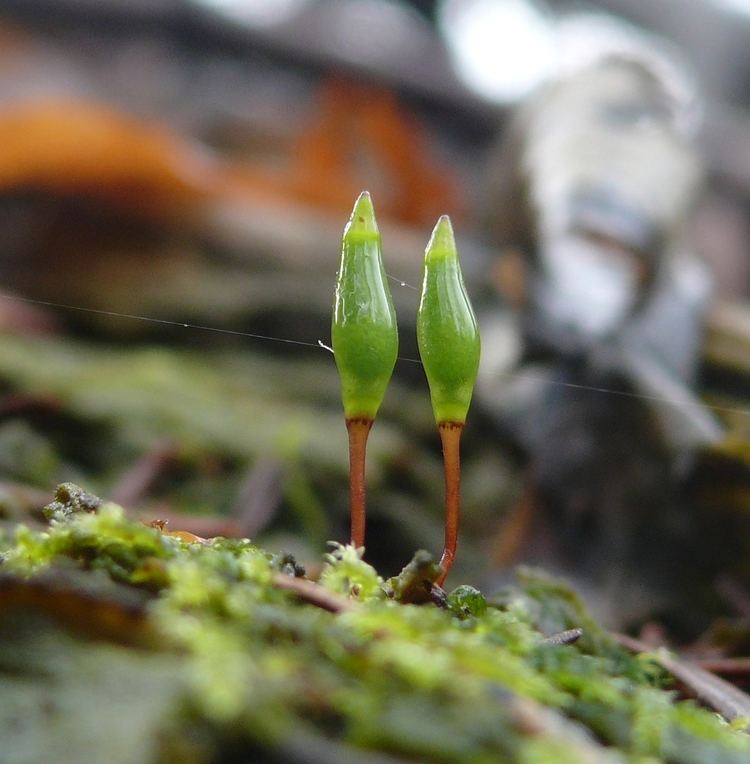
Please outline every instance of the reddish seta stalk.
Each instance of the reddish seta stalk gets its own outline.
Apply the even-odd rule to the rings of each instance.
[[[436,583],[442,587],[452,567],[456,554],[460,514],[460,441],[464,423],[451,421],[438,423],[443,452],[445,483],[445,530],[444,549],[439,563],[443,571]]]
[[[365,465],[366,447],[369,433],[374,420],[366,417],[348,418],[346,422],[349,440],[350,486],[351,538],[351,544],[358,548],[363,547],[365,543],[366,502],[365,493]]]

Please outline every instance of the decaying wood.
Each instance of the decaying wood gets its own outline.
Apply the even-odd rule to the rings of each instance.
[[[740,718],[750,717],[750,696],[738,688],[694,663],[678,657],[661,648],[655,651],[646,644],[638,640],[623,634],[613,634],[616,641],[624,647],[635,652],[648,652],[652,654],[657,663],[675,678],[688,694],[719,713],[728,721]],[[745,729],[750,731],[750,725]]]
[[[153,643],[153,635],[146,608],[147,595],[133,588],[112,584],[99,588],[88,587],[89,580],[79,575],[58,571],[29,578],[24,578],[10,574],[0,574],[0,620],[17,611],[31,611],[42,614],[85,637],[111,640],[116,643],[136,646]]]

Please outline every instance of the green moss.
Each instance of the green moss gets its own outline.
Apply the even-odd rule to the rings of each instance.
[[[56,489],[54,501],[44,508],[43,513],[47,520],[64,520],[72,514],[80,512],[96,512],[103,502],[98,497],[85,491],[73,483],[62,483]]]
[[[246,540],[214,540],[209,543],[188,543],[127,519],[120,508],[103,502],[90,511],[71,511],[84,495],[68,485],[58,496],[59,506],[48,529],[39,532],[20,527],[1,567],[5,574],[34,581],[56,569],[73,568],[79,576],[103,576],[142,592],[157,645],[172,667],[179,656],[179,684],[170,684],[171,721],[162,724],[163,751],[180,751],[180,761],[206,761],[232,755],[244,758],[262,750],[264,760],[280,760],[309,745],[354,762],[367,762],[374,751],[434,762],[523,762],[543,764],[566,762],[741,762],[750,756],[750,737],[661,687],[663,676],[648,659],[632,656],[615,645],[588,615],[580,601],[561,582],[526,570],[518,587],[490,602],[468,586],[449,594],[447,606],[405,604],[387,596],[388,588],[352,547],[336,547],[327,557],[320,584],[336,595],[352,598],[353,605],[338,613],[327,612],[274,585],[279,570],[301,573],[291,559],[268,554]],[[586,637],[575,645],[555,646],[544,641],[545,634],[582,625]],[[55,598],[37,598],[35,608],[55,614]],[[13,682],[1,701],[11,705],[22,690]],[[81,626],[95,632],[96,607]],[[4,642],[1,655],[18,649],[18,640]],[[103,683],[98,703],[107,704],[108,683]],[[199,732],[202,744],[193,747],[184,743]],[[106,760],[105,743],[97,743],[99,760]],[[418,560],[405,580],[421,568]]]
[[[405,566],[398,576],[390,578],[387,583],[387,590],[388,596],[400,602],[409,603],[422,603],[430,601],[430,594],[432,585],[440,575],[441,569],[430,553],[425,550],[418,550],[414,555],[412,560]]]
[[[207,454],[242,460],[269,453],[292,459],[313,453],[319,469],[345,474],[346,442],[329,436],[340,427],[335,368],[322,353],[318,363],[277,361],[245,351],[191,351],[160,347],[107,349],[67,339],[17,337],[0,335],[0,377],[2,383],[31,395],[54,398],[78,428],[100,426],[107,436],[97,440],[97,452],[86,456],[109,469],[125,469],[139,453],[168,438],[179,444],[180,454],[186,461]],[[394,428],[382,422],[370,445],[375,458],[398,448],[402,442]],[[327,406],[314,408],[310,402],[319,403],[322,397]]]
[[[362,601],[367,601],[384,598],[383,581],[374,569],[361,559],[362,549],[358,549],[350,545],[342,545],[332,542],[332,552],[326,555],[327,563],[322,572],[318,582],[331,591]]]
[[[142,764],[161,760],[161,741],[174,716],[174,710],[184,693],[183,660],[179,655],[132,649],[99,641],[81,640],[57,627],[47,619],[36,614],[10,613],[0,619],[0,687],[0,739],[2,743],[0,758],[4,764],[40,764],[44,762],[87,764]]]

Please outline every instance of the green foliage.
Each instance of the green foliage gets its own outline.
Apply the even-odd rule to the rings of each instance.
[[[343,236],[342,254],[336,287],[332,324],[332,345],[341,381],[342,400],[346,417],[374,419],[381,404],[397,358],[398,344],[396,316],[382,261],[381,241],[369,193],[363,192],[356,202]]]
[[[470,404],[478,370],[480,355],[480,337],[475,317],[464,285],[452,228],[448,216],[438,219],[425,253],[422,293],[417,319],[417,336],[420,353],[429,384],[434,415],[437,422],[464,422]]]
[[[340,440],[329,436],[340,424],[340,415],[335,410],[337,403],[335,370],[321,354],[319,368],[306,361],[275,361],[247,351],[189,351],[164,347],[104,348],[68,339],[16,337],[0,336],[0,381],[11,389],[58,400],[75,428],[98,435],[89,443],[77,442],[77,448],[85,453],[86,461],[110,470],[125,469],[138,454],[167,438],[179,444],[181,457],[188,460],[208,454],[220,459],[247,460],[270,454],[296,460],[312,453],[320,470],[345,474],[346,448]],[[382,422],[370,445],[376,466],[380,455],[399,446],[400,440],[393,428]],[[314,409],[309,401],[323,397],[327,406]]]
[[[77,576],[105,577],[141,592],[148,603],[145,611],[161,651],[150,664],[151,651],[118,648],[107,652],[101,669],[132,677],[113,688],[110,682],[85,679],[93,669],[70,646],[70,637],[60,640],[60,660],[76,654],[71,669],[46,690],[66,706],[68,729],[78,728],[73,690],[87,681],[92,696],[80,708],[106,725],[122,723],[129,730],[146,730],[140,693],[149,685],[148,665],[164,667],[153,675],[157,685],[159,733],[157,751],[140,747],[141,762],[208,762],[232,755],[241,760],[294,760],[293,751],[317,750],[324,761],[378,762],[374,750],[421,761],[556,764],[563,762],[710,762],[736,764],[750,757],[750,737],[661,688],[662,675],[649,660],[632,656],[610,641],[564,584],[529,570],[522,574],[520,586],[487,603],[478,591],[462,586],[449,595],[447,608],[400,603],[353,547],[336,547],[327,557],[320,584],[333,595],[351,597],[351,606],[332,614],[275,585],[280,570],[301,573],[289,556],[272,556],[245,540],[214,539],[208,543],[188,543],[127,519],[120,508],[103,502],[92,511],[71,511],[85,493],[68,486],[61,490],[49,529],[39,532],[20,528],[0,570],[24,586],[62,569],[78,571]],[[5,762],[22,762],[20,736],[9,736],[13,706],[46,678],[5,681],[19,674],[13,660],[35,661],[38,650],[55,651],[40,625],[33,640],[21,640],[5,614],[0,653],[0,727]],[[543,641],[550,624],[556,629],[583,625],[586,637],[575,645],[557,646]],[[124,754],[109,758],[106,733],[93,736],[90,760],[133,761]],[[88,615],[76,626],[95,635],[96,601],[112,596],[104,591],[87,599]],[[400,581],[416,581],[433,564],[422,555]],[[61,746],[66,731],[42,725],[40,740]],[[37,597],[35,609],[54,617],[58,600]],[[113,703],[117,694],[119,722],[91,711]]]
[[[16,419],[11,419],[0,424],[0,473],[27,484],[38,485],[52,484],[60,478],[60,461],[50,441],[38,433],[26,422]]]
[[[386,596],[383,587],[383,581],[374,569],[362,560],[362,548],[356,548],[352,545],[341,545],[332,541],[332,552],[326,555],[327,564],[322,571],[319,582],[329,590],[363,602],[375,599],[382,599]]]

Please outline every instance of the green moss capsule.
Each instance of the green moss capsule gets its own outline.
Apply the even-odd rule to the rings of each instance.
[[[420,353],[430,389],[432,405],[442,444],[445,482],[445,541],[440,563],[442,571],[436,583],[442,586],[453,564],[457,548],[460,513],[460,440],[477,375],[480,355],[480,339],[475,317],[464,286],[451,224],[448,216],[442,216],[436,224],[425,253],[424,275],[421,298],[417,319],[417,336]]]
[[[341,382],[342,399],[346,417],[374,419],[382,401],[394,367],[398,351],[397,321],[381,257],[381,241],[369,192],[364,191],[358,198],[344,232],[341,262],[336,288],[332,325],[332,344]]]
[[[398,342],[396,317],[382,262],[380,237],[369,193],[363,192],[358,198],[344,232],[341,262],[336,288],[332,325],[332,344],[341,382],[342,397],[349,440],[350,474],[351,541],[357,548],[365,546],[365,460],[367,439],[374,419],[381,404],[397,358]]]
[[[477,375],[480,356],[480,337],[474,313],[465,290],[450,219],[443,215],[437,222],[425,252],[424,271],[421,300],[417,318],[417,335],[420,354],[429,384],[434,415],[437,422],[464,423],[469,407]]]

